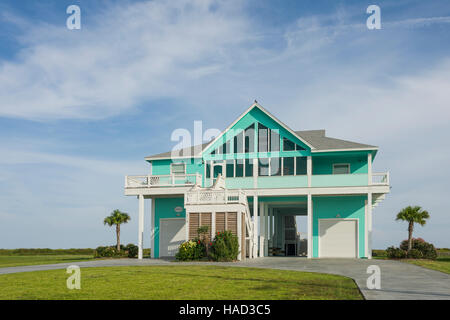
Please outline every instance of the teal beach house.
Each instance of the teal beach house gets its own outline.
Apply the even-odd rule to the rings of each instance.
[[[139,258],[142,258],[143,239],[151,241],[152,257],[157,258],[174,256],[181,242],[197,237],[198,226],[208,226],[210,240],[218,231],[229,230],[238,237],[240,248],[239,260],[268,256],[303,256],[309,258],[371,258],[372,244],[372,215],[374,209],[390,190],[389,173],[374,173],[371,167],[379,148],[375,146],[327,137],[325,130],[295,131],[284,124],[255,101],[248,109],[217,137],[206,143],[146,157],[146,161],[150,164],[149,174],[125,177],[125,195],[137,196],[139,208],[139,228],[138,232]],[[299,220],[304,221],[306,233],[300,232]],[[144,221],[145,210],[151,211],[151,218]]]

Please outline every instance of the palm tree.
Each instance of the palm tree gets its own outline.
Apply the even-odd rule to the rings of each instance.
[[[106,217],[104,220],[104,224],[110,226],[116,225],[117,248],[117,251],[120,251],[120,225],[124,223],[126,223],[131,220],[130,216],[126,213],[121,212],[121,211],[116,209],[112,212],[110,216]]]
[[[400,220],[407,221],[409,225],[408,226],[408,253],[412,248],[412,235],[414,227],[414,223],[418,223],[422,226],[426,224],[426,221],[430,216],[428,212],[424,210],[419,206],[408,206],[400,211],[397,215],[396,220]]]

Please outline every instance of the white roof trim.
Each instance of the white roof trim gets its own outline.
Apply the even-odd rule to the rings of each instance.
[[[378,150],[378,147],[365,147],[363,148],[353,148],[335,149],[323,149],[311,151],[312,152],[317,153],[326,152],[330,152],[347,151],[365,151]]]
[[[201,156],[197,155],[198,156],[193,156],[175,157],[169,157],[171,156],[163,157],[151,157],[151,156],[143,158],[147,161],[154,160],[168,160],[175,159],[173,160],[180,159],[195,159],[202,158]]]
[[[220,138],[230,129],[240,120],[252,109],[255,107],[257,107],[265,113],[274,120],[285,129],[289,132],[296,137],[306,145],[311,148],[311,151],[315,149],[315,148],[302,138],[298,135],[295,132],[265,109],[259,104],[260,103],[255,102],[233,122],[218,136],[212,141],[204,148],[203,149],[201,154],[203,155],[203,151],[206,150],[212,145]]]

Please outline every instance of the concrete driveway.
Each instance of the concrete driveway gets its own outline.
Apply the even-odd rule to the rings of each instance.
[[[346,276],[354,279],[366,299],[372,300],[429,299],[443,299],[450,300],[450,275],[401,262],[386,260],[340,259],[311,259],[291,257],[265,257],[234,263],[213,263],[205,262],[177,263],[177,265],[185,265],[200,264],[266,268],[314,272],[327,273]],[[0,274],[60,269],[64,269],[70,265],[77,265],[81,268],[90,267],[133,266],[174,265],[171,261],[155,259],[145,259],[141,260],[129,259],[116,259],[112,260],[103,260],[45,265],[25,266],[4,268],[0,268]],[[369,275],[366,268],[371,265],[379,266],[381,273],[381,290],[370,290],[365,286]]]

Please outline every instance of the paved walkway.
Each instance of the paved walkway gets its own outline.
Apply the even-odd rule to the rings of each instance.
[[[211,263],[207,262],[175,263],[180,265],[200,264],[266,268],[327,273],[346,276],[354,279],[366,299],[374,300],[381,299],[445,299],[450,300],[450,276],[444,273],[419,267],[411,264],[388,260],[339,259],[314,259],[283,257],[265,257],[234,263]],[[90,267],[133,266],[174,265],[171,261],[155,259],[145,259],[141,260],[129,259],[114,259],[44,265],[25,266],[0,268],[0,274],[48,270],[63,269],[70,265],[77,265],[81,268]],[[365,284],[369,275],[366,273],[368,265],[376,265],[380,267],[381,273],[381,290],[368,290]]]

